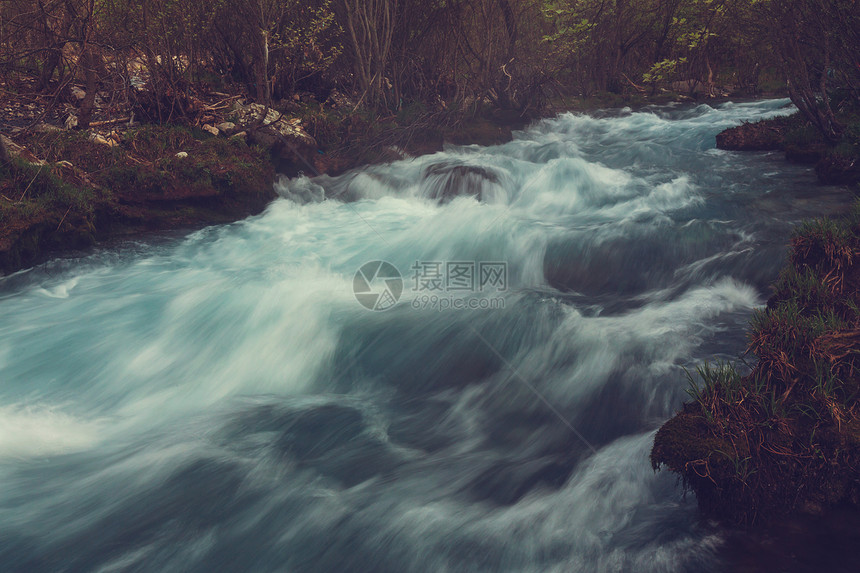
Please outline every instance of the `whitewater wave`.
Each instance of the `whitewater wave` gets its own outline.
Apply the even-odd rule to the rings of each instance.
[[[63,411],[62,407],[50,407],[43,405],[18,405],[0,406],[0,464],[11,459],[21,459],[62,454],[89,449],[98,445],[104,425],[102,421],[96,421],[81,419]]]

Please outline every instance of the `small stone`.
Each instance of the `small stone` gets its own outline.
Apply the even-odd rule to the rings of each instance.
[[[65,121],[64,125],[66,129],[72,129],[78,126],[78,119],[76,115],[70,114]]]
[[[230,139],[246,139],[248,135],[246,131],[241,131],[231,136]]]
[[[223,122],[217,125],[217,129],[226,134],[232,133],[236,128],[236,124],[232,122]]]
[[[184,152],[178,152],[176,155],[176,157],[180,159],[184,159],[188,157],[188,153],[183,151]]]
[[[84,90],[77,86],[72,86],[70,89],[71,93],[75,98],[79,100],[83,100],[86,96],[86,92]]]
[[[208,124],[204,124],[202,128],[205,131],[217,137],[220,133],[219,129],[213,126]]]
[[[118,144],[113,140],[105,137],[98,133],[92,133],[89,137],[90,141],[98,144],[105,145],[110,147],[114,147]]]
[[[38,133],[50,133],[54,132],[61,131],[61,128],[53,125],[41,122],[35,126],[34,130]]]

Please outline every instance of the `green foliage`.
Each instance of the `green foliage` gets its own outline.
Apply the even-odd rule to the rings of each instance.
[[[35,165],[14,158],[12,163],[0,168],[0,222],[10,226],[16,222],[22,222],[47,213],[73,213],[77,215],[92,213],[94,204],[103,198],[101,192],[97,190],[64,182],[55,172],[56,168],[53,164]],[[6,233],[0,232],[0,239]]]
[[[710,398],[715,395],[724,401],[734,403],[742,397],[745,391],[742,377],[733,364],[726,362],[717,362],[712,364],[707,361],[696,367],[697,378],[687,371],[689,385],[686,391],[691,398],[703,406],[703,410],[709,418],[713,415],[710,409],[704,406],[709,403]]]
[[[427,111],[427,106],[418,100],[417,102],[412,102],[405,105],[401,108],[397,115],[397,123],[400,125],[407,125],[426,115]]]
[[[326,38],[332,34],[336,36],[342,33],[338,24],[331,6],[331,0],[323,0],[316,6],[296,2],[292,6],[286,5],[286,11],[291,17],[285,20],[277,26],[273,26],[271,37],[271,50],[284,53],[283,62],[289,62],[288,66],[280,65],[291,74],[286,80],[291,88],[299,80],[324,71],[330,67],[343,51],[339,42],[326,42]]]
[[[483,100],[507,110],[531,111],[557,95],[588,97],[597,92],[630,93],[688,92],[698,85],[716,96],[719,88],[750,94],[785,88],[785,73],[792,77],[792,85],[806,90],[807,108],[819,101],[841,108],[846,99],[856,100],[860,78],[856,62],[860,13],[844,0],[757,0],[750,2],[715,0],[518,0],[458,1],[380,0],[371,11],[366,2],[340,0],[116,0],[43,2],[33,11],[28,0],[8,0],[0,5],[0,74],[31,74],[45,94],[81,75],[74,56],[86,48],[100,61],[96,84],[101,93],[109,90],[111,102],[129,102],[139,110],[138,119],[161,122],[180,120],[193,125],[199,118],[197,100],[213,88],[230,93],[237,82],[260,103],[290,99],[297,90],[311,91],[322,100],[335,88],[365,105],[395,113],[411,101],[422,101],[428,108],[457,99],[464,109]],[[19,87],[9,84],[5,88],[11,95]],[[823,94],[818,81],[827,79]]]
[[[819,131],[813,126],[806,121],[801,124],[791,128],[787,131],[783,138],[784,145],[788,146],[791,145],[806,147],[811,145],[824,143],[822,137]]]
[[[760,35],[748,22],[755,21],[748,3],[730,3],[707,0],[631,0],[627,2],[594,0],[553,0],[543,2],[541,13],[550,26],[550,32],[544,35],[544,41],[552,48],[552,57],[565,62],[565,67],[575,72],[586,96],[593,90],[617,92],[621,89],[638,89],[631,78],[641,78],[654,89],[678,80],[697,80],[703,84],[715,81],[726,68],[732,69],[725,75],[726,81],[755,84],[759,66],[770,61],[770,53],[758,49],[761,44]]]
[[[76,167],[91,173],[111,167],[121,160],[124,155],[123,151],[116,147],[111,147],[91,141],[87,131],[67,131],[63,131],[39,133],[33,135],[28,141],[28,145],[34,154],[50,162],[67,161]]]
[[[146,161],[154,162],[167,155],[174,155],[179,152],[185,151],[196,143],[193,133],[190,129],[179,126],[171,126],[167,127],[161,126],[147,125],[129,131],[124,134],[123,145],[133,153]]]
[[[827,218],[822,218],[802,223],[795,231],[791,240],[793,248],[791,255],[791,261],[797,267],[806,266],[816,269],[824,267],[842,269],[852,261],[856,239],[850,227],[842,222]]]
[[[785,296],[796,305],[799,311],[822,307],[830,307],[836,302],[836,297],[830,288],[822,282],[820,278],[814,270],[806,267],[799,270],[793,265],[789,265],[782,270],[774,287],[775,292]]]
[[[664,82],[676,76],[680,67],[687,61],[687,57],[682,57],[675,59],[666,59],[655,63],[648,71],[643,74],[643,80],[649,83]]]
[[[123,141],[124,150],[139,160],[116,164],[95,176],[99,184],[131,196],[148,197],[170,196],[176,193],[206,195],[225,193],[252,194],[265,194],[270,185],[270,159],[266,151],[256,147],[250,147],[241,139],[228,139],[208,136],[202,142],[194,138],[194,130],[180,127],[146,126],[127,133]],[[176,157],[181,150],[187,153],[187,157]]]
[[[828,154],[830,155],[852,160],[860,157],[860,147],[856,144],[843,141],[828,150]]]

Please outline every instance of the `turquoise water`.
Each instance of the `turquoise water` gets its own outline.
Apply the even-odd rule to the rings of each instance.
[[[590,116],[568,114],[536,123],[503,146],[471,146],[328,178],[281,180],[278,199],[262,214],[234,224],[117,245],[71,259],[60,259],[0,280],[0,569],[7,571],[723,571],[728,532],[698,519],[693,498],[683,496],[672,475],[653,473],[647,459],[654,433],[686,397],[684,368],[713,357],[736,358],[744,352],[746,323],[783,263],[791,227],[802,218],[843,210],[850,200],[843,190],[818,187],[810,170],[786,164],[778,153],[734,154],[713,149],[716,133],[739,122],[788,113],[785,100],[756,103],[667,107]],[[419,288],[426,265],[461,263],[477,274],[482,263],[503,264],[506,282],[456,290]],[[371,312],[356,300],[356,271],[370,261],[385,261],[399,271],[403,292],[378,279],[369,288],[398,294],[395,306]]]

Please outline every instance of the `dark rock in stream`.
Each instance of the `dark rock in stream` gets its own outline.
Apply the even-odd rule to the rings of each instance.
[[[432,184],[428,185],[427,197],[438,201],[445,204],[458,196],[471,196],[480,201],[483,197],[486,183],[499,184],[500,180],[498,176],[488,168],[464,165],[436,164],[425,168],[424,177],[429,180],[433,179]]]

